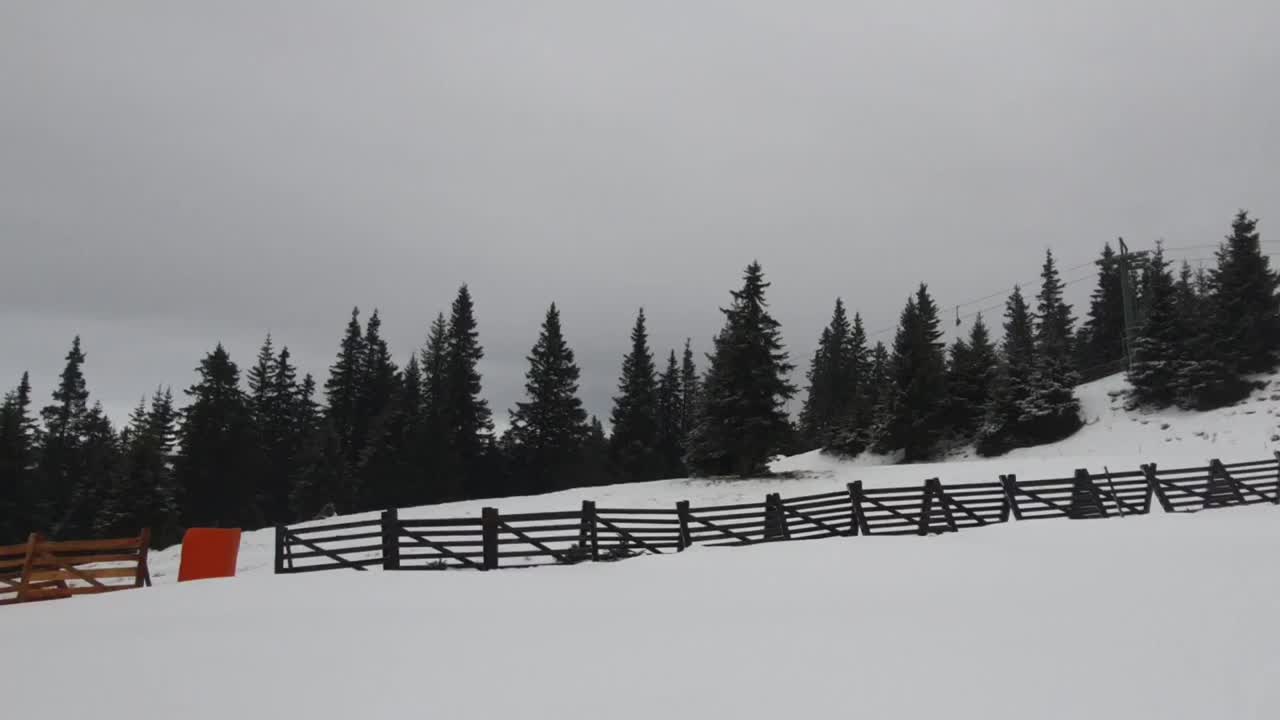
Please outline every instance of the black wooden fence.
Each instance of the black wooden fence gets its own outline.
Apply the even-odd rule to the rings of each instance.
[[[388,570],[488,569],[620,559],[634,555],[679,552],[694,545],[726,546],[829,537],[927,535],[959,531],[1013,520],[1110,518],[1150,513],[1153,497],[1165,512],[1181,512],[1258,503],[1280,504],[1280,454],[1271,459],[1225,465],[1216,459],[1204,467],[1164,469],[1150,463],[1135,471],[1092,473],[1080,468],[1069,478],[1024,481],[1007,474],[992,482],[944,485],[936,478],[914,487],[865,488],[859,480],[838,491],[787,498],[769,493],[762,502],[699,507],[682,500],[670,508],[628,509],[599,507],[585,500],[580,509],[560,512],[504,514],[485,507],[478,518],[406,519],[390,509],[376,519],[276,528],[275,573],[298,573],[344,568],[363,571],[374,565]]]

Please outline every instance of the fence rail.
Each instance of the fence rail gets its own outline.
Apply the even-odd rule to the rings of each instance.
[[[1215,459],[1202,467],[1164,469],[1148,463],[1133,471],[1092,473],[1081,468],[1071,477],[1024,481],[1006,474],[996,481],[945,485],[935,477],[918,486],[865,488],[860,480],[847,485],[844,490],[784,498],[772,492],[760,502],[697,507],[684,500],[669,508],[601,508],[591,501],[572,511],[503,514],[493,508],[484,508],[479,517],[408,519],[389,509],[378,519],[276,527],[275,573],[295,573],[342,569],[364,571],[371,567],[393,570],[491,569],[623,559],[634,555],[677,553],[695,545],[736,546],[781,541],[835,537],[933,535],[1016,521],[1058,518],[1089,519],[1149,514],[1155,500],[1164,512],[1184,512],[1260,503],[1280,504],[1280,451],[1270,459],[1226,464]]]

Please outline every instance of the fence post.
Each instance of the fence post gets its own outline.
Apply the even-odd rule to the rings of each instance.
[[[1273,504],[1280,504],[1280,451],[1275,451],[1274,454],[1277,464],[1277,471],[1276,492],[1275,496],[1272,500]]]
[[[863,487],[861,479],[847,484],[851,505],[851,535],[869,535],[870,531],[863,507]]]
[[[917,534],[921,536],[925,536],[929,534],[933,500],[933,481],[927,478],[922,487],[922,496],[920,514],[917,527]]]
[[[1017,495],[1016,474],[1009,474],[1007,475],[1000,475],[1000,479],[1010,511],[1015,520],[1022,520],[1023,516],[1017,501]]]
[[[499,560],[498,553],[498,531],[499,517],[497,509],[485,506],[482,511],[483,570],[497,569]]]
[[[932,487],[933,496],[941,507],[948,531],[953,532],[957,532],[958,528],[951,505],[951,500],[941,483],[939,478],[934,478],[926,480],[926,487]]]
[[[1100,494],[1088,470],[1083,468],[1078,468],[1075,472],[1073,480],[1071,502],[1068,516],[1073,519],[1084,519],[1100,517],[1105,518],[1109,516]]]
[[[284,560],[285,556],[286,536],[286,527],[283,525],[275,525],[275,546],[274,569],[274,574],[281,574],[285,572],[285,565]]]
[[[780,496],[776,493],[771,493],[766,495],[764,506],[763,540],[787,539],[788,535],[784,514],[781,505]]]
[[[1154,463],[1150,463],[1139,466],[1147,479],[1148,485],[1161,505],[1163,511],[1167,513],[1174,513],[1175,509],[1160,486],[1157,473],[1157,465]]]
[[[679,523],[679,530],[678,551],[683,551],[689,548],[692,544],[689,521],[690,508],[690,504],[688,500],[677,501],[676,507]]]
[[[1225,489],[1229,493],[1236,504],[1244,504],[1245,500],[1239,483],[1226,469],[1220,459],[1212,459],[1210,463],[1210,478],[1207,488],[1210,498],[1214,497],[1214,476],[1221,480],[1217,489],[1220,491]]]
[[[399,530],[398,511],[394,508],[381,512],[381,523],[382,565],[384,570],[401,570],[399,546]]]
[[[596,516],[596,506],[594,501],[584,500],[582,504],[579,546],[585,549],[589,547],[591,559],[596,562],[599,558],[598,535]]]

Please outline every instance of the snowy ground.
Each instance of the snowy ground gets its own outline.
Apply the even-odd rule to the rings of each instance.
[[[866,457],[847,462],[815,452],[779,460],[773,468],[787,477],[741,480],[707,480],[685,479],[578,489],[538,496],[454,503],[402,510],[401,517],[445,517],[478,516],[482,507],[491,504],[504,512],[573,511],[585,499],[595,500],[600,507],[644,508],[673,506],[678,500],[690,500],[695,506],[761,501],[767,493],[778,492],[786,496],[840,490],[850,481],[861,480],[868,486],[915,485],[935,476],[946,482],[975,482],[996,480],[1000,474],[1014,473],[1021,479],[1069,477],[1076,468],[1130,470],[1147,461],[1170,467],[1204,466],[1211,457],[1225,462],[1267,459],[1280,443],[1280,387],[1280,379],[1264,378],[1273,384],[1240,405],[1205,414],[1172,410],[1150,413],[1125,411],[1120,393],[1126,386],[1122,376],[1117,375],[1079,388],[1086,425],[1078,434],[1054,445],[1019,450],[991,461],[960,457],[946,463],[914,465],[885,464],[886,458]],[[239,573],[271,573],[274,538],[271,529],[245,534],[241,547]],[[154,553],[150,567],[157,583],[173,582],[177,574],[179,548]],[[351,517],[374,518],[376,513]]]
[[[678,555],[520,571],[424,573],[330,572],[296,576],[271,575],[272,532],[246,533],[238,578],[176,585],[177,549],[152,556],[157,588],[0,609],[2,717],[213,718],[305,717],[314,720],[416,716],[460,720],[501,717],[591,719],[848,717],[1069,718],[1268,718],[1280,716],[1280,629],[1275,608],[1280,592],[1280,507],[1255,507],[1089,521],[1026,521],[931,538],[858,537],[735,548],[696,548]],[[916,484],[932,476],[953,482],[987,481],[1010,471],[1025,479],[1068,476],[1075,467],[1131,469],[1144,460],[1175,466],[1267,458],[1276,445],[1278,395],[1267,389],[1239,407],[1206,414],[1125,412],[1113,394],[1123,385],[1116,377],[1081,389],[1088,427],[1063,443],[987,461],[960,458],[942,465],[879,466],[875,457],[846,463],[814,453],[778,461],[787,477],[737,481],[676,480],[411,509],[404,516],[458,516],[491,504],[509,512],[574,508],[586,497],[610,507],[660,507],[685,499],[705,505],[837,489],[857,478],[870,485]]]
[[[329,573],[280,577],[263,574],[0,609],[0,686],[6,687],[3,717],[181,718],[187,720],[267,717],[329,719],[412,717],[479,719],[820,718],[1272,718],[1280,716],[1280,632],[1275,606],[1280,593],[1280,508],[1265,506],[1108,520],[1023,522],[933,538],[855,538],[736,548],[699,548],[677,556],[639,558],[620,563],[484,573]]]

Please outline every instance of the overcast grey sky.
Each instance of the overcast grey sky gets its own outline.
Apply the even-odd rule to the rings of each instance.
[[[906,296],[925,279],[944,308],[1036,276],[1046,246],[1067,266],[1090,260],[1106,240],[1123,235],[1138,247],[1162,237],[1173,247],[1216,243],[1240,206],[1261,215],[1264,238],[1280,239],[1280,5],[1271,0],[1137,2],[996,0],[760,2],[741,0],[364,2],[3,0],[0,17],[0,386],[9,387],[29,368],[44,403],[73,334],[84,336],[90,391],[118,417],[156,384],[188,387],[199,358],[221,339],[244,368],[267,330],[322,380],[352,305],[380,309],[393,350],[402,362],[464,281],[474,290],[485,349],[484,385],[499,420],[522,392],[525,358],[547,304],[556,300],[583,372],[582,391],[590,411],[606,417],[634,311],[645,306],[655,347],[662,353],[689,337],[705,352],[744,265],[758,257],[774,284],[770,299],[795,360],[803,367],[836,296],[863,313],[870,331],[892,325]],[[1072,285],[1078,312],[1090,286]]]

